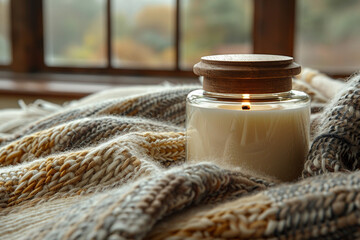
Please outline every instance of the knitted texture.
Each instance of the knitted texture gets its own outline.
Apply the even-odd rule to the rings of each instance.
[[[306,177],[317,175],[329,172],[343,171],[342,172],[354,171],[359,168],[360,152],[360,76],[354,76],[351,82],[349,82],[344,91],[341,91],[339,95],[327,108],[318,120],[319,124],[317,131],[315,140],[313,142],[307,161],[306,161],[303,175]]]
[[[92,102],[70,105],[0,137],[0,239],[275,239],[353,239],[360,238],[360,175],[357,171],[360,152],[360,77],[355,76],[346,84],[325,78],[326,86],[313,85],[314,81],[300,77],[294,83],[294,88],[308,92],[312,99],[312,131],[313,141],[303,170],[303,179],[295,183],[281,184],[244,171],[240,168],[228,170],[210,163],[188,165],[185,161],[185,135],[184,130],[186,95],[195,87],[175,87],[156,92]],[[328,103],[334,84],[343,86],[343,90]],[[314,72],[310,77],[320,79]]]

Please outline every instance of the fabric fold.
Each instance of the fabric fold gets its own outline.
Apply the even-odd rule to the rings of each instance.
[[[149,92],[117,98],[112,94],[110,99],[106,100],[106,94],[101,94],[101,102],[92,99],[63,107],[35,120],[0,136],[0,238],[9,239],[312,239],[355,239],[360,237],[360,177],[359,172],[360,146],[360,76],[354,76],[345,84],[314,72],[305,72],[307,76],[300,76],[294,83],[295,88],[307,91],[312,98],[312,144],[304,166],[303,178],[296,182],[284,184],[246,172],[242,168],[226,169],[211,163],[186,164],[185,106],[187,94],[196,87],[188,86],[165,88],[155,92]],[[343,89],[334,96],[334,88]]]

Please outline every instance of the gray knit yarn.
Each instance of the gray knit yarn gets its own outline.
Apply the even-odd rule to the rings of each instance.
[[[0,238],[8,239],[253,239],[360,239],[360,175],[358,171],[360,155],[360,76],[354,76],[343,91],[323,111],[324,97],[311,90],[311,86],[298,85],[312,92],[313,114],[314,139],[306,161],[302,179],[292,184],[281,184],[245,172],[240,168],[227,170],[208,162],[189,166],[185,161],[185,137],[184,128],[186,94],[194,88],[175,88],[155,93],[101,102],[58,112],[20,129],[12,136],[0,139]]]
[[[350,80],[344,92],[340,93],[338,97],[332,101],[319,119],[317,120],[319,124],[317,131],[316,137],[314,140],[305,165],[303,176],[306,177],[317,175],[329,172],[334,172],[341,171],[345,172],[357,170],[359,168],[360,150],[360,75],[356,75]]]

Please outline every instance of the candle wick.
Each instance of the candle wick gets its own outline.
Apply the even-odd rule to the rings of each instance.
[[[248,105],[242,105],[242,109],[245,110],[250,110],[250,106]]]

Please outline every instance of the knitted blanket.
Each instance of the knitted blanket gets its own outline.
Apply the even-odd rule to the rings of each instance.
[[[0,239],[226,239],[353,239],[360,238],[360,174],[357,170],[360,166],[360,76],[354,76],[346,83],[330,79],[314,71],[306,70],[294,83],[294,88],[308,92],[312,99],[312,143],[304,168],[302,178],[293,183],[280,184],[275,179],[268,179],[239,169],[224,169],[211,163],[187,164],[185,158],[185,98],[195,86],[169,87],[128,96],[95,97],[77,102],[38,117],[0,135]]]

